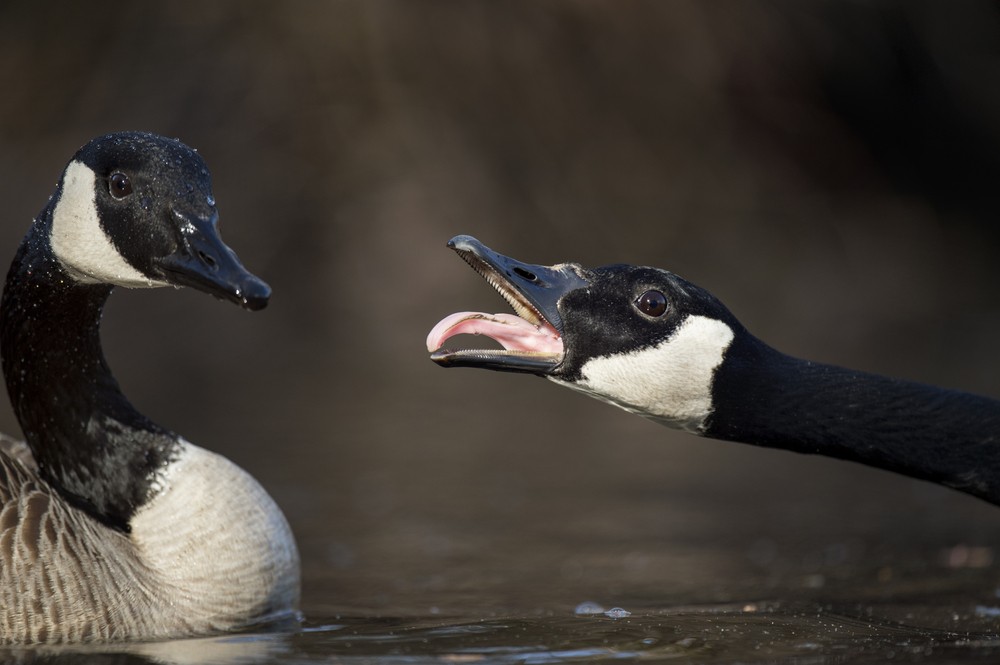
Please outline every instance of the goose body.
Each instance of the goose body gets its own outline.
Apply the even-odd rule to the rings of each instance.
[[[846,459],[935,482],[1000,505],[1000,402],[977,395],[794,358],[779,352],[755,337],[710,292],[663,269],[629,265],[614,265],[590,269],[571,263],[548,266],[526,264],[494,252],[472,237],[458,236],[448,245],[490,282],[513,307],[518,315],[463,312],[446,317],[431,330],[426,343],[437,364],[532,373],[664,424],[702,436]],[[463,333],[483,334],[500,342],[504,350],[441,349],[446,340]]]
[[[299,563],[294,540],[281,510],[253,478],[227,459],[193,444],[144,417],[125,399],[103,356],[99,336],[100,313],[114,287],[190,286],[254,310],[266,305],[270,288],[248,272],[218,236],[216,210],[208,171],[200,155],[178,141],[144,133],[120,133],[96,139],[80,149],[67,166],[53,196],[27,232],[10,269],[0,306],[0,352],[7,389],[26,442],[0,442],[0,643],[15,644],[170,638],[234,630],[295,616],[299,593]]]

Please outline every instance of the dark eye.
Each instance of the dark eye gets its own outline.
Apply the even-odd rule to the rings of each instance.
[[[661,292],[654,290],[650,290],[643,293],[635,302],[636,307],[643,313],[654,318],[662,316],[667,311],[667,299]]]
[[[122,199],[131,194],[133,190],[129,178],[124,173],[116,172],[109,177],[109,189],[112,196],[117,199]]]

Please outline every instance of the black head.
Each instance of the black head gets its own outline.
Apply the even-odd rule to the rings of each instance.
[[[464,312],[445,317],[431,332],[427,341],[432,360],[444,366],[468,366],[504,371],[526,372],[575,382],[584,366],[590,359],[626,354],[659,345],[670,337],[692,315],[720,321],[732,329],[740,325],[725,307],[707,291],[663,269],[618,264],[589,270],[573,263],[545,266],[526,264],[495,252],[470,236],[457,236],[448,243],[515,308],[518,316]],[[505,350],[451,350],[438,348],[447,340],[461,333],[481,334],[500,341]]]
[[[265,307],[271,291],[267,285],[244,269],[235,254],[222,242],[217,227],[219,217],[212,192],[210,172],[199,154],[179,141],[147,133],[127,132],[99,137],[81,148],[67,166],[57,197],[53,198],[51,238],[52,250],[69,273],[81,282],[136,286],[185,285],[237,303],[251,310]]]
[[[574,263],[548,267],[520,263],[491,251],[473,238],[462,236],[449,242],[522,316],[461,312],[445,318],[433,328],[426,341],[432,360],[443,366],[462,366],[536,374],[673,427],[701,433],[713,409],[712,381],[734,339],[745,331],[724,306],[708,292],[662,269],[618,264],[589,270]],[[464,333],[486,335],[502,343],[504,350],[448,350],[439,347],[451,337]]]
[[[588,286],[565,293],[559,300],[558,309],[563,327],[564,359],[552,374],[568,381],[579,380],[582,367],[591,359],[625,355],[658,346],[674,336],[678,328],[693,316],[722,322],[734,330],[741,326],[724,305],[706,290],[666,270],[656,268],[618,264],[588,270]]]

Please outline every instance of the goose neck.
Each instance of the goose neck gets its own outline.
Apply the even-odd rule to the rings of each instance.
[[[105,284],[80,284],[62,268],[36,223],[22,243],[9,272],[0,307],[0,356],[7,388],[16,417],[43,477],[69,499],[104,521],[126,530],[129,517],[144,500],[152,477],[168,459],[177,438],[144,417],[126,399],[105,360],[100,344],[99,325],[104,305],[113,288]]]

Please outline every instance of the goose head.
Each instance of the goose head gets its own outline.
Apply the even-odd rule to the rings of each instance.
[[[457,236],[447,244],[492,285],[513,308],[517,314],[455,313],[441,320],[428,334],[427,347],[433,361],[444,367],[469,367],[536,374],[644,416],[693,432],[702,428],[712,409],[711,381],[740,325],[724,305],[705,290],[664,269],[618,264],[590,269],[574,263],[545,266],[523,263],[493,251],[471,236]],[[484,335],[500,343],[503,349],[443,349],[448,340],[460,334]]]
[[[97,138],[81,148],[67,165],[55,196],[49,205],[51,214],[48,236],[52,253],[68,275],[79,283],[116,285],[129,287],[188,286],[255,311],[266,306],[270,293],[268,285],[247,271],[219,236],[217,211],[209,172],[199,153],[178,141],[147,133],[125,132]]]

